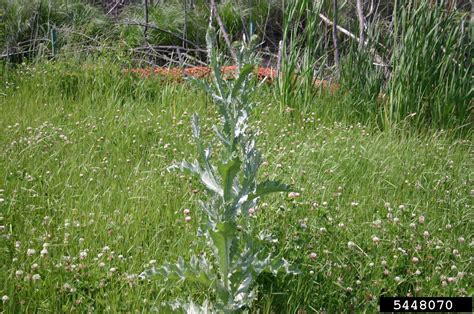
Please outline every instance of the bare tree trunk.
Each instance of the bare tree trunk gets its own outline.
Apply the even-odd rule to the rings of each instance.
[[[333,7],[334,15],[332,32],[334,49],[334,62],[336,66],[337,69],[339,69],[339,63],[340,57],[338,44],[337,31],[337,21],[338,9],[337,0],[333,0]]]
[[[184,0],[183,2],[184,8],[184,21],[183,34],[183,38],[186,39],[187,37],[187,23],[188,5],[188,0]],[[187,44],[184,40],[183,43],[183,47],[187,48]]]
[[[359,50],[361,50],[364,48],[365,38],[365,31],[364,33],[365,25],[365,19],[363,9],[363,5],[362,0],[356,0],[356,4],[357,12],[359,23]]]
[[[144,34],[145,41],[148,43],[147,33],[148,31],[149,16],[148,15],[148,0],[144,0],[144,11],[145,19]]]
[[[223,22],[218,12],[216,2],[215,0],[211,0],[211,14],[213,13],[217,21],[222,34],[228,48],[232,57],[232,58],[236,65],[238,64],[238,59],[236,54],[232,47],[232,43],[231,42],[228,34],[226,30]]]
[[[471,25],[474,24],[474,0],[471,0],[470,6],[471,4],[471,10],[470,21]]]

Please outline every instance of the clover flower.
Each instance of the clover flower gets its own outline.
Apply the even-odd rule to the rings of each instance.
[[[288,198],[292,198],[292,199],[300,197],[300,193],[296,192],[292,192],[288,193]]]

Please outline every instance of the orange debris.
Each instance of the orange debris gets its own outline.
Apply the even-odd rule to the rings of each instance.
[[[152,68],[138,68],[127,70],[124,73],[133,73],[143,78],[147,78],[154,75],[175,81],[182,81],[184,77],[205,78],[210,77],[212,72],[209,67],[199,66],[194,67],[180,68],[177,67],[173,68],[160,67]],[[277,78],[277,73],[276,69],[268,67],[256,67],[254,72],[259,80],[265,80],[271,82]],[[324,89],[328,89],[332,93],[336,92],[340,86],[336,83],[331,83],[325,80],[321,80],[315,79],[314,82],[315,87],[321,87]],[[235,79],[238,70],[237,66],[224,66],[220,68],[224,79]]]

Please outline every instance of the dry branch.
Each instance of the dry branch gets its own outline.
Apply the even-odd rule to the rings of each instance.
[[[365,31],[364,33],[365,25],[365,19],[363,11],[363,7],[362,0],[356,0],[356,6],[357,14],[359,22],[359,50],[361,50],[364,48],[365,38]]]
[[[361,41],[366,48],[368,45],[367,39],[363,42],[355,35],[351,32],[344,28],[338,25],[336,25],[338,27],[336,27],[338,31],[355,40],[359,43],[361,43]],[[379,54],[373,48],[369,51],[373,54],[375,62],[373,64],[378,66],[389,67],[389,63],[388,65]],[[323,22],[331,26],[335,25],[334,24],[332,21],[322,14],[320,12],[319,16]]]
[[[233,48],[232,49],[232,44],[230,40],[229,36],[226,30],[223,22],[218,12],[217,7],[215,0],[211,0],[211,18],[213,14],[215,16],[221,32],[225,42],[228,47],[229,50],[235,64],[238,64],[238,59],[236,54]]]
[[[339,69],[339,61],[340,57],[338,45],[337,30],[337,17],[338,13],[337,0],[333,0],[334,21],[332,26],[333,26],[332,32],[334,49],[334,62],[336,66],[337,69]]]

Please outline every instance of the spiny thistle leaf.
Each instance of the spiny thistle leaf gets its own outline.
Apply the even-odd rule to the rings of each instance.
[[[231,222],[224,222],[216,225],[215,230],[210,230],[210,235],[213,241],[218,257],[218,262],[225,288],[227,288],[228,284],[228,280],[229,272],[231,265],[231,251],[233,246],[236,245],[236,227],[235,223]]]
[[[236,178],[236,176],[240,170],[241,163],[240,158],[236,157],[220,164],[219,163],[218,170],[221,175],[223,187],[223,193],[224,201],[227,202],[231,200],[234,194],[233,191],[234,185],[234,181]]]
[[[204,184],[207,189],[223,197],[223,190],[220,184],[210,169],[203,169],[196,160],[193,164],[186,161],[182,161],[181,163],[175,165],[168,168],[169,169],[174,169],[178,168],[182,171],[188,171],[192,174],[200,178],[201,182]]]
[[[250,197],[251,199],[260,197],[266,194],[274,193],[279,192],[287,192],[292,190],[288,185],[278,182],[280,181],[274,181],[268,180],[261,183],[260,182],[257,186],[255,193]]]

